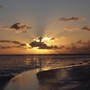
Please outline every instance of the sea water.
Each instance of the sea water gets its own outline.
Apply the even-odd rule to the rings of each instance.
[[[19,89],[16,90],[20,90],[20,88],[22,88],[22,87],[20,87],[20,85],[25,86],[23,87],[24,88],[24,87],[27,87],[25,89],[28,88],[27,90],[30,90],[30,88],[33,88],[33,87],[30,87],[30,85],[33,86],[31,83],[33,83],[33,81],[37,82],[37,84],[35,84],[35,87],[39,87],[37,85],[38,83],[37,79],[35,79],[36,78],[36,76],[33,77],[33,80],[30,79],[33,75],[36,75],[36,73],[43,70],[49,70],[49,69],[57,69],[57,68],[69,68],[69,67],[75,67],[75,66],[84,66],[84,65],[90,65],[90,55],[2,55],[0,56],[0,76],[9,76],[9,75],[17,75],[16,77],[14,77],[14,79],[11,79],[10,83],[7,85],[7,87],[5,88],[5,90],[12,90],[10,89],[11,86],[12,88],[14,87],[15,88],[15,86],[13,86],[13,85],[16,85],[17,84],[18,87],[17,88],[19,88]],[[28,86],[24,84],[25,82],[24,80],[28,80],[26,82],[28,82]],[[30,70],[30,72],[28,71],[28,72],[25,72],[25,71]],[[29,78],[26,78],[26,76],[25,75],[27,75],[27,77],[29,77]],[[24,72],[23,74],[20,74],[21,73]],[[19,80],[17,79],[18,76]],[[35,89],[35,90],[38,90],[38,89]],[[30,87],[29,89],[28,87]],[[38,68],[38,71],[37,71]],[[16,84],[13,83],[16,83]],[[9,84],[9,87],[8,87]],[[9,88],[9,89],[6,88]],[[32,74],[34,74],[32,75]],[[20,81],[20,80],[22,80]],[[20,84],[20,83],[22,83]],[[18,75],[19,74],[19,75]],[[30,76],[30,77],[29,76]],[[29,80],[28,79],[29,79]],[[35,79],[35,80],[34,80]],[[16,81],[15,80],[16,80]],[[35,80],[36,80],[36,81]],[[23,82],[24,82],[24,83]],[[18,84],[19,83],[19,84]],[[13,84],[13,85],[12,85]],[[12,86],[13,86],[13,87]],[[21,89],[22,90],[22,89]],[[24,90],[24,89],[23,89]],[[34,90],[34,89],[33,89]]]

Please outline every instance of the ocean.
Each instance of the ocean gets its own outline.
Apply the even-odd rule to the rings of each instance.
[[[29,71],[36,70],[35,74],[42,71],[61,69],[66,69],[76,67],[80,67],[78,66],[82,67],[87,66],[89,67],[90,63],[90,55],[58,55],[52,54],[54,55],[0,55],[0,77],[1,77],[0,84],[2,81],[3,80],[3,84],[0,85],[0,90],[13,90],[9,88],[11,87],[8,88],[10,89],[5,89],[8,85],[9,84],[11,79],[7,80],[8,79],[4,79],[5,78],[10,76],[14,77],[13,76],[21,75],[19,74],[22,73],[26,71],[28,72]],[[18,90],[31,90],[30,88],[26,89],[27,88],[23,89],[19,89],[21,88],[17,89]],[[30,77],[30,71],[29,74],[27,73]],[[62,72],[64,76],[65,73]],[[60,89],[61,90],[63,90],[65,90],[64,89]],[[70,90],[69,89],[65,89],[66,90]],[[3,79],[1,79],[2,78],[3,76]],[[32,85],[31,83],[30,85]],[[37,90],[39,90],[38,88]],[[41,88],[40,90],[42,90]],[[47,90],[49,90],[48,88]],[[56,90],[55,88],[54,90]],[[58,90],[60,90],[58,89],[56,89]],[[8,82],[5,82],[6,81]]]

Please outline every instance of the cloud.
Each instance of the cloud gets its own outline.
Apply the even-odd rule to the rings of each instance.
[[[0,44],[3,43],[4,43],[7,45],[1,46],[0,47],[2,49],[6,49],[19,48],[25,48],[26,47],[26,43],[18,41],[14,41],[6,40],[0,40]],[[12,43],[13,45],[10,44],[10,46],[6,46],[8,45],[6,43]]]
[[[0,42],[3,42],[1,43],[6,42],[10,43],[12,41],[8,40],[0,40]]]
[[[10,28],[15,30],[26,29],[31,29],[31,27],[25,24],[18,23],[14,23],[16,24],[13,24]]]
[[[28,49],[26,48],[31,49],[37,47],[37,49],[44,49],[42,50],[46,49],[55,51],[55,53],[60,53],[62,51],[66,53],[69,52],[67,53],[75,54],[79,54],[77,53],[84,54],[88,54],[89,53],[90,55],[90,40],[87,41],[79,40],[75,42],[70,43],[67,45],[49,45],[42,41],[43,40],[36,42],[38,41],[33,41],[28,44],[28,48],[27,45],[25,42],[16,41],[15,39],[15,41],[5,40],[0,40],[0,49],[13,49],[14,47],[14,49],[18,48],[19,49]],[[11,44],[7,44],[8,43],[13,43]],[[3,43],[4,43],[6,44],[2,44]]]
[[[4,6],[0,4],[0,8],[2,8]]]
[[[48,42],[53,41],[66,39],[68,37],[66,36],[62,36],[60,37],[38,37],[35,39],[34,40],[34,41],[41,42]]]
[[[82,44],[82,40],[79,40],[75,43]]]
[[[42,42],[38,41],[40,42],[34,41],[29,44],[31,47],[32,48],[37,47],[39,49],[43,49],[56,50],[55,53],[61,53],[62,51],[66,53],[69,52],[67,53],[76,54],[86,54],[90,53],[90,40],[86,41],[87,42],[80,40],[76,41],[78,42],[74,42],[67,44],[69,45],[61,45],[63,46],[57,45],[48,45],[44,42],[40,41]]]
[[[11,49],[13,47],[9,46],[0,46],[0,49]]]
[[[29,44],[32,48],[37,47],[39,49],[59,49],[64,48],[62,46],[52,45],[47,45],[46,42],[54,41],[60,39],[65,39],[66,37],[67,36],[63,36],[61,37],[39,37],[35,39],[33,40],[35,41],[33,41]]]
[[[71,31],[75,30],[79,30],[90,31],[90,28],[87,26],[80,27],[76,26],[77,27],[70,27],[68,26],[64,28],[64,30]]]
[[[30,45],[32,47],[46,47],[47,45],[43,42],[39,42],[33,41],[35,42],[31,42]]]
[[[5,40],[0,40],[1,43],[5,43],[3,42],[10,43],[19,44],[23,43],[19,41],[15,41]]]
[[[62,40],[67,38],[67,36],[63,36],[59,37],[53,37],[49,39],[51,40],[55,40],[53,41],[58,40]]]
[[[88,42],[84,42],[81,40],[79,40],[75,43],[85,45],[87,43],[88,45]]]
[[[39,41],[40,42],[34,41],[30,43],[30,45],[33,49],[33,47],[38,47],[38,49],[57,49],[58,48],[57,45],[54,45],[48,46],[46,43]]]
[[[70,27],[68,26],[63,29],[69,31],[77,30],[81,30],[82,29],[76,26],[77,27]]]
[[[90,31],[90,28],[87,26],[85,26],[80,29],[83,30]]]
[[[66,21],[64,22],[69,21],[74,21],[83,20],[87,20],[84,16],[83,18],[81,17],[74,16],[70,18],[63,17],[58,20],[61,21]]]
[[[18,22],[19,23],[16,23],[12,25],[7,27],[8,26],[0,26],[0,29],[9,30],[15,30],[16,33],[22,33],[20,32],[25,33],[28,31],[24,30],[25,29],[31,29],[31,27],[30,26],[26,24],[22,24]]]
[[[71,52],[72,53],[78,53],[85,54],[83,53],[87,54],[85,53],[90,54],[90,40],[86,41],[87,42],[80,40],[76,41],[78,42],[73,42],[67,46],[65,46],[65,48],[66,50]]]
[[[26,43],[22,43],[18,46],[22,47],[26,46]]]
[[[81,40],[80,40],[75,43],[80,44],[82,44],[84,46],[90,46],[90,40],[89,40],[86,42],[85,42]]]
[[[11,41],[11,43],[17,44],[21,44],[23,42],[17,41]]]
[[[40,36],[40,37],[35,38],[37,39],[33,39],[38,42],[42,42],[51,41],[57,39],[54,37],[45,37]]]

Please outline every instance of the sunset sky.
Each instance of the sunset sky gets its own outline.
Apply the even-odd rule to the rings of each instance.
[[[0,0],[0,54],[90,54],[90,0]]]

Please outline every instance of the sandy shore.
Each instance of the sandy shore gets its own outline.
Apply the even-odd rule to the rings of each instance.
[[[40,89],[41,90],[90,90],[90,65],[85,65],[87,66],[80,66],[68,68],[57,69],[53,70],[44,71],[37,73],[37,77],[39,81]]]

